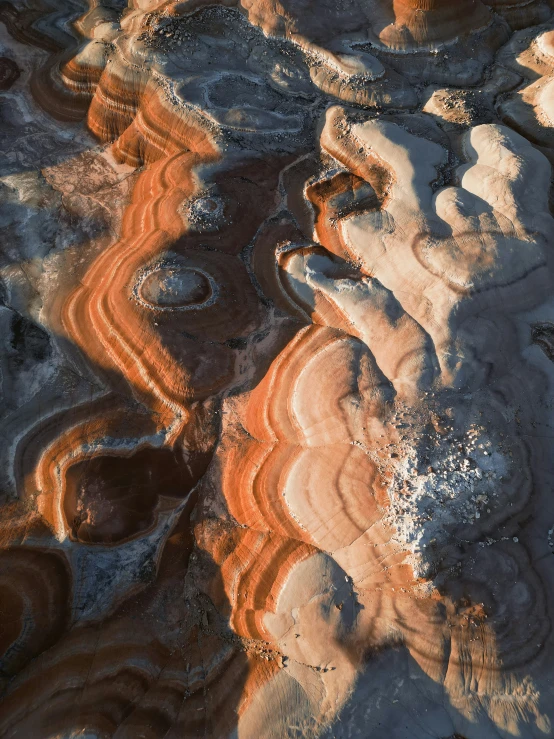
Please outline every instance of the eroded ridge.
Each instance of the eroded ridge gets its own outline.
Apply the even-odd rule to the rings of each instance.
[[[551,0],[342,0],[101,1],[43,4],[0,3],[0,134],[7,155],[0,161],[2,404],[0,737],[74,738],[287,737],[551,737],[553,718],[551,622],[554,512],[551,495],[554,316],[552,303],[553,7]]]
[[[237,409],[243,441],[230,431],[219,452],[224,459],[223,491],[230,511],[241,525],[311,544],[319,549],[314,561],[330,561],[310,575],[319,598],[337,591],[340,580],[351,584],[348,598],[341,594],[339,622],[321,613],[322,625],[303,631],[296,601],[284,595],[307,578],[307,561],[289,574],[289,583],[264,619],[285,655],[300,662],[317,659],[320,629],[330,628],[344,651],[345,665],[335,673],[320,676],[325,694],[336,702],[348,683],[351,654],[392,640],[407,646],[416,661],[441,681],[451,701],[471,715],[473,700],[459,693],[451,680],[470,663],[492,677],[480,700],[492,701],[496,690],[505,691],[504,670],[529,669],[550,629],[541,585],[518,536],[497,536],[529,506],[532,493],[532,443],[521,435],[517,419],[506,417],[504,407],[518,404],[520,388],[506,364],[506,352],[517,352],[518,332],[512,316],[545,302],[552,285],[548,263],[554,223],[548,209],[549,162],[522,137],[502,126],[485,125],[469,130],[462,142],[468,162],[457,171],[458,186],[431,189],[447,152],[432,139],[415,136],[394,121],[352,123],[341,109],[330,108],[320,142],[351,178],[332,169],[306,192],[317,193],[317,213],[328,214],[340,198],[345,214],[335,212],[334,239],[326,251],[324,216],[315,223],[319,244],[289,243],[276,253],[283,291],[317,326],[302,330],[275,362],[242,411]],[[526,628],[507,629],[500,614],[511,606],[503,605],[490,568],[506,558],[519,570],[519,586],[525,590]],[[236,621],[248,620],[248,603],[235,594]],[[415,617],[413,609],[431,609],[436,617]],[[291,641],[291,632],[302,631],[303,642]],[[366,184],[351,188],[352,177],[362,178]],[[257,620],[270,609],[261,600]],[[470,627],[457,621],[471,612]],[[496,707],[489,708],[496,721],[503,721]],[[363,186],[375,195],[358,198]]]

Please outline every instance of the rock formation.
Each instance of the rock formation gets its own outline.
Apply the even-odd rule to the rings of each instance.
[[[242,737],[368,737],[374,739],[551,737],[554,725],[552,418],[554,383],[554,196],[554,3],[550,0],[128,0],[0,2],[0,221],[2,225],[0,291],[2,419],[0,525],[0,735],[2,739]]]

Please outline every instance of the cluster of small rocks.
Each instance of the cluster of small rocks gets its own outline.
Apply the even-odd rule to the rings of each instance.
[[[206,232],[217,231],[223,227],[229,222],[225,212],[225,200],[216,194],[207,193],[203,193],[187,203],[183,211],[185,217],[190,227],[199,232]]]
[[[188,32],[180,19],[168,17],[160,17],[155,20],[145,33],[140,36],[140,40],[150,47],[158,47],[163,46],[164,48],[179,47],[193,40],[192,34]]]
[[[439,549],[449,541],[455,531],[465,526],[475,524],[482,517],[486,517],[498,504],[497,498],[501,481],[509,475],[510,461],[494,444],[483,427],[471,425],[463,435],[452,427],[443,427],[435,434],[429,435],[418,444],[400,442],[396,451],[390,453],[390,465],[391,479],[387,490],[391,505],[386,517],[396,532],[396,538],[424,561],[429,561],[429,549]]]

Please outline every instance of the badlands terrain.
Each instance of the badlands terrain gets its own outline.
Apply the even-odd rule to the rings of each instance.
[[[554,735],[554,69],[554,0],[4,0],[0,1],[0,739],[553,739]]]

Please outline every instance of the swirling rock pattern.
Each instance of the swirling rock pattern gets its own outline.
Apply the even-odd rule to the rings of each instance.
[[[554,729],[552,426],[554,350],[552,166],[554,162],[554,5],[552,0],[128,0],[73,2],[0,2],[0,224],[1,421],[0,574],[0,737],[7,739],[259,737],[550,738]]]

